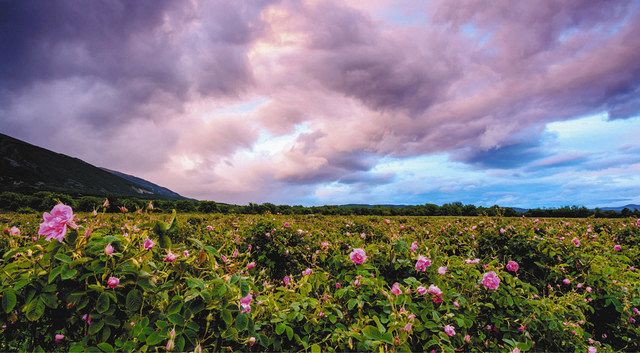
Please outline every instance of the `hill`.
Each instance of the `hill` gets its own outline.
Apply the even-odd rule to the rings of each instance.
[[[6,191],[26,193],[41,191],[49,191],[67,193],[72,195],[119,196],[124,196],[144,198],[185,199],[182,196],[168,189],[134,176],[97,167],[79,159],[45,149],[0,133],[0,191]]]

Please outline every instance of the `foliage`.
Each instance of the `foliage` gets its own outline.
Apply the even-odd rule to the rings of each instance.
[[[40,215],[15,213],[0,215],[0,225],[7,230],[0,238],[1,351],[193,351],[201,348],[206,351],[431,351],[445,352],[466,351],[568,351],[585,352],[590,345],[602,351],[640,351],[640,315],[632,308],[640,308],[640,250],[640,229],[630,220],[463,217],[402,217],[287,215],[156,214],[148,212],[81,214],[76,220],[79,228],[68,231],[63,243],[36,238]],[[496,271],[501,281],[496,291],[487,289],[479,282],[487,271]],[[353,264],[348,255],[355,248],[363,248],[368,259],[361,265]],[[419,254],[430,258],[431,266],[421,273],[414,268]],[[420,294],[420,287],[437,286],[443,294]],[[508,272],[504,265],[511,260],[519,263],[517,272]],[[147,250],[142,246],[147,237],[156,245]],[[450,324],[456,333],[448,336],[443,327]],[[108,286],[111,277],[120,279],[118,286]],[[250,301],[250,311],[241,305],[241,299]],[[19,235],[8,230],[15,225],[20,231]],[[400,292],[391,289],[397,281]],[[287,274],[291,283],[282,282]],[[168,254],[178,255],[174,262]]]

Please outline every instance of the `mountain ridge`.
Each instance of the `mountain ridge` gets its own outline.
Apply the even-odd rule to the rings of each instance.
[[[70,194],[100,196],[123,196],[145,198],[182,199],[186,198],[168,189],[143,179],[123,173],[95,166],[80,159],[37,146],[4,134],[0,133],[0,191],[9,191],[27,193],[42,191],[62,192]]]

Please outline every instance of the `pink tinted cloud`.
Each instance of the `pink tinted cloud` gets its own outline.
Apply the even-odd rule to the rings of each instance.
[[[614,118],[627,118],[640,112],[640,10],[629,1],[587,2],[580,1],[496,2],[438,0],[426,2],[410,2],[260,1],[249,4],[220,1],[206,2],[158,3],[151,7],[117,2],[83,16],[55,2],[48,9],[9,3],[12,21],[7,26],[29,34],[0,45],[14,55],[0,54],[9,84],[0,93],[2,130],[106,167],[140,175],[191,196],[229,201],[283,200],[282,191],[291,190],[290,195],[304,195],[320,183],[384,183],[392,181],[395,175],[373,171],[381,157],[401,158],[448,152],[452,159],[481,167],[508,168],[548,157],[539,144],[546,123],[606,111]],[[246,112],[220,113],[218,107],[250,101],[260,96],[264,101]],[[384,15],[384,9],[422,15],[424,22],[402,24],[402,15],[390,22]],[[42,10],[57,14],[44,26],[35,26],[25,14]],[[259,154],[259,145],[285,136],[291,139],[266,155]],[[63,22],[78,30],[67,33]],[[108,24],[121,23],[119,30]]]

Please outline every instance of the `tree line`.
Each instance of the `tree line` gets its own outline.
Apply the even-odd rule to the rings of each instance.
[[[400,206],[392,205],[327,205],[323,206],[277,205],[270,203],[239,205],[188,199],[179,200],[159,199],[154,200],[137,198],[112,196],[105,197],[91,196],[80,196],[50,192],[39,192],[32,194],[25,194],[3,191],[0,195],[0,211],[5,212],[31,213],[49,211],[57,202],[63,202],[79,212],[102,211],[105,199],[109,200],[106,212],[132,212],[138,210],[144,210],[152,212],[169,212],[174,209],[180,212],[236,214],[305,214],[340,215],[416,216],[506,216],[582,218],[590,217],[605,218],[640,217],[640,211],[625,209],[620,212],[609,210],[591,209],[581,206],[568,206],[557,208],[542,208],[522,210],[495,205],[489,207],[466,205],[460,202],[448,203],[441,205],[432,204]]]

